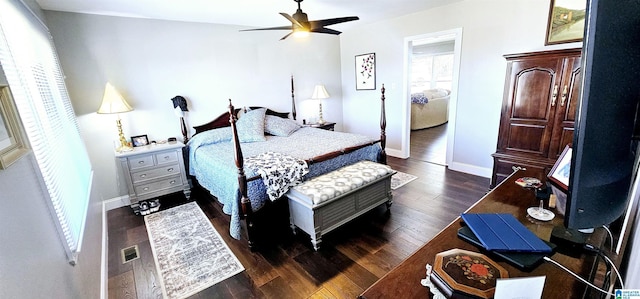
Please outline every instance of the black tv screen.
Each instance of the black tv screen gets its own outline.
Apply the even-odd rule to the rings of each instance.
[[[582,67],[583,73],[582,94],[575,126],[565,221],[565,227],[576,229],[594,228],[609,224],[624,214],[627,205],[635,155],[633,148],[633,138],[637,108],[640,97],[640,5],[633,1],[589,0],[587,4],[587,16],[582,56]]]

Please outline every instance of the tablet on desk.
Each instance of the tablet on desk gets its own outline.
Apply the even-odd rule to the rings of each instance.
[[[532,252],[528,253],[512,252],[507,252],[487,251],[488,254],[504,259],[505,261],[523,271],[529,272],[542,263],[544,257],[553,255],[555,251],[556,245],[542,240],[544,242],[552,249],[552,253],[542,253]],[[458,237],[482,249],[486,250],[480,241],[471,230],[468,226],[463,226],[457,232]]]
[[[551,248],[521,223],[512,215],[506,213],[463,213],[461,217],[482,244],[485,249],[494,251],[511,252],[552,252]]]

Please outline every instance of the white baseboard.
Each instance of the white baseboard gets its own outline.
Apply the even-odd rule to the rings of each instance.
[[[101,286],[100,299],[107,299],[108,297],[108,245],[107,212],[105,203],[103,201],[102,206],[102,245],[101,268]]]
[[[487,178],[490,178],[492,174],[492,169],[488,168],[485,168],[467,164],[454,162],[449,165],[448,166],[449,169],[470,174]]]
[[[103,201],[103,205],[106,207],[106,211],[112,210],[118,208],[126,206],[128,206],[131,204],[129,196],[128,195],[126,196],[122,196],[106,200]]]
[[[409,157],[405,155],[404,155],[402,151],[395,149],[386,148],[385,151],[386,152],[388,156],[392,156],[397,158],[406,159]]]
[[[486,168],[457,162],[453,162],[447,167],[452,170],[474,175],[483,177],[490,178],[492,174],[492,168]],[[386,149],[387,155],[402,159],[407,159],[408,157],[404,155],[402,151],[395,149]]]

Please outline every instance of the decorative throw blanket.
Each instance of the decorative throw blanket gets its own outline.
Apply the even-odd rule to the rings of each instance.
[[[293,157],[279,153],[273,152],[266,152],[252,157],[244,159],[245,167],[252,169],[261,176],[265,185],[270,200],[274,201],[282,196],[293,186],[297,184],[301,181],[303,176],[309,172],[307,163],[303,160],[297,159]]]

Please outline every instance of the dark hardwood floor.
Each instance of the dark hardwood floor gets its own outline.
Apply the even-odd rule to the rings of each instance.
[[[229,217],[220,212],[218,205],[212,203],[208,195],[196,188],[192,194],[192,199],[197,201],[225,241],[244,266],[246,270],[189,298],[354,298],[426,242],[488,191],[489,179],[452,171],[442,166],[413,159],[406,160],[390,157],[388,163],[396,170],[416,175],[418,179],[394,191],[394,201],[389,214],[383,205],[324,237],[321,250],[314,252],[307,235],[301,232],[294,236],[287,225],[276,226],[271,232],[273,242],[265,245],[257,252],[249,251],[245,242],[233,239],[228,235]],[[134,215],[130,208],[122,207],[108,212],[108,227],[109,247],[108,276],[109,298],[162,298],[161,292],[143,218]],[[137,244],[140,250],[140,258],[123,264],[120,257],[120,249]],[[163,209],[182,203],[185,199],[180,194],[161,199]],[[416,273],[417,284],[424,273]]]
[[[447,133],[448,123],[447,123],[430,128],[410,131],[410,157],[414,159],[437,164],[442,165],[446,165]]]

